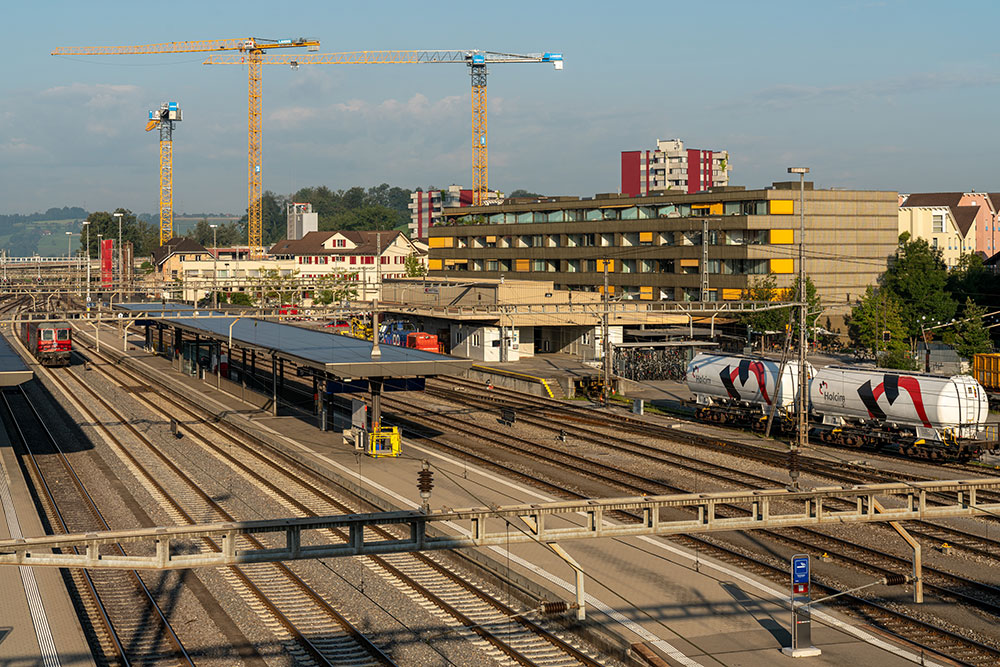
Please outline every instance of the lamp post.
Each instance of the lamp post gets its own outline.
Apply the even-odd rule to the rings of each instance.
[[[66,231],[65,233],[67,237],[67,275],[70,276],[72,269],[71,265],[72,263],[72,254],[71,249],[72,237],[73,233],[70,231]],[[69,287],[68,289],[72,287],[72,278],[68,279]]]
[[[213,231],[213,308],[218,308],[217,282],[217,263],[218,257],[217,234],[217,224],[211,224],[210,226]]]
[[[90,286],[91,288],[90,279],[90,257],[89,234],[90,222],[85,220],[82,224],[86,230],[86,307],[89,311],[90,303]]]
[[[122,221],[123,213],[117,212],[112,215],[118,219],[118,237],[117,254],[116,271],[118,279],[119,289],[123,289],[123,265],[122,240]]]
[[[789,473],[793,488],[799,488],[798,479],[799,475],[797,458],[800,450],[806,446],[808,441],[808,413],[808,394],[806,356],[807,336],[806,332],[807,302],[804,260],[805,262],[804,245],[805,228],[804,219],[804,176],[810,171],[808,167],[788,167],[788,173],[798,174],[800,178],[800,196],[799,207],[800,227],[798,255],[799,267],[799,340],[799,391],[797,417],[797,439],[790,452]]]
[[[104,287],[103,278],[104,280],[103,267],[103,233],[98,231],[98,256],[100,273],[100,277],[101,289],[105,288]]]

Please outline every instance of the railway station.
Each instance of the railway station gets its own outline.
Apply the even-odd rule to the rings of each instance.
[[[132,322],[145,329],[144,346],[176,361],[182,372],[204,378],[211,375],[239,382],[244,389],[248,379],[266,375],[270,377],[272,414],[278,415],[280,394],[285,386],[286,374],[311,379],[315,408],[319,415],[321,429],[327,430],[331,395],[368,393],[369,404],[362,435],[365,449],[380,448],[382,440],[398,450],[398,433],[382,427],[381,400],[383,392],[423,390],[425,379],[439,375],[462,374],[473,362],[426,351],[368,341],[278,322],[227,315],[219,311],[198,311],[194,307],[178,304],[163,306],[137,303],[115,305],[116,312],[133,314]]]

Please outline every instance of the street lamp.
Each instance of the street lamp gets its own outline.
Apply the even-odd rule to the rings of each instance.
[[[64,232],[67,236],[67,271],[68,277],[71,273],[72,269],[71,265],[72,263],[72,254],[71,249],[72,237],[73,233],[69,231]],[[72,278],[68,281],[70,285],[68,289],[72,287]]]
[[[797,417],[797,442],[792,448],[790,453],[791,459],[789,472],[793,488],[798,488],[798,465],[797,458],[800,450],[807,445],[807,429],[808,425],[807,412],[808,402],[807,395],[808,391],[807,380],[806,353],[807,338],[806,333],[807,301],[804,263],[805,259],[804,250],[805,231],[804,218],[804,176],[810,171],[808,167],[788,167],[788,173],[800,175],[800,194],[799,209],[800,215],[799,254],[799,296],[799,395]]]
[[[217,280],[217,263],[218,257],[217,234],[217,224],[211,224],[210,226],[213,231],[213,308],[218,308]]]
[[[86,228],[86,307],[89,311],[90,303],[90,289],[91,287],[90,274],[91,265],[90,258],[89,233],[90,223],[89,221],[85,221],[81,224]]]
[[[118,235],[117,256],[118,260],[116,264],[119,285],[119,289],[122,289],[123,279],[123,268],[122,239],[122,221],[123,213],[117,212],[112,215],[118,218]]]

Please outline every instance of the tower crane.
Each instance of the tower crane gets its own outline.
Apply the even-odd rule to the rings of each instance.
[[[487,65],[505,63],[552,63],[557,70],[563,69],[563,58],[561,53],[548,52],[531,54],[514,54],[499,52],[471,50],[410,51],[404,50],[390,51],[365,51],[322,54],[288,55],[268,54],[260,58],[260,65],[286,65],[296,68],[302,65],[364,65],[387,64],[464,63],[469,67],[472,87],[473,186],[473,205],[481,205],[486,198],[488,187],[487,83]],[[210,56],[203,64],[242,64],[247,58],[238,56]]]
[[[173,236],[172,226],[173,220],[172,154],[172,132],[174,123],[182,120],[182,112],[176,102],[164,102],[158,110],[149,110],[149,117],[145,130],[148,132],[159,126],[160,164],[159,174],[160,179],[159,214],[160,225],[159,230],[159,237],[161,246]]]
[[[251,37],[237,39],[186,41],[130,46],[82,47],[56,48],[50,55],[84,55],[88,56],[235,51],[244,54],[248,66],[248,241],[251,256],[259,256],[263,253],[261,205],[262,187],[261,166],[261,61],[265,53],[275,49],[305,47],[310,51],[318,51],[320,44],[318,40],[302,38],[271,40]]]

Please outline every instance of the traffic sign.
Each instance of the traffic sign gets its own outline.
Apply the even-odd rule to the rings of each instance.
[[[810,557],[807,555],[793,555],[792,562],[792,584],[804,584],[808,585],[810,581]]]

